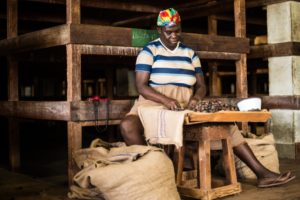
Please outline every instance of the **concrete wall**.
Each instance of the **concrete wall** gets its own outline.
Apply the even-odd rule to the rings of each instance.
[[[282,3],[274,4],[267,6],[268,43],[271,44],[287,42],[300,42],[300,2],[288,1]],[[300,56],[283,56],[281,57],[273,57],[268,59],[269,63],[269,96],[282,95],[300,95]],[[273,132],[276,142],[279,157],[295,159],[296,155],[296,144],[300,142],[300,110],[294,110],[272,109],[272,126],[271,131]]]

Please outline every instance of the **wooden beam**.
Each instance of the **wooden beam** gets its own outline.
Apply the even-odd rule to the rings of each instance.
[[[299,110],[300,108],[300,96],[298,95],[294,96],[263,96],[262,99],[262,108],[271,109],[286,109]]]
[[[70,120],[70,103],[66,102],[58,101],[45,102],[29,101],[1,101],[0,104],[0,116],[12,117],[19,118],[28,118],[32,119],[49,120],[61,120],[66,121]]]
[[[134,102],[135,101],[127,100],[111,100],[108,105],[104,102],[100,102],[99,104],[95,104],[92,102],[86,101],[72,102],[71,105],[71,120],[74,121],[84,121],[103,120],[107,120],[107,111],[109,111],[108,116],[110,120],[122,119],[130,110]]]
[[[81,56],[80,49],[77,45],[69,44],[67,46],[66,44],[67,60],[67,101],[80,101],[81,99]]]
[[[299,56],[300,54],[300,42],[287,42],[283,43],[271,44],[266,45],[252,46],[250,48],[250,52],[248,56],[248,59],[265,58],[271,57],[290,56],[294,56],[292,55]]]
[[[18,63],[14,57],[10,56],[7,57],[8,73],[8,80],[7,78],[8,84],[8,100],[11,101],[17,101],[19,98],[19,87],[18,85],[19,81],[18,75],[19,77],[19,68]]]
[[[84,44],[79,46],[81,54],[90,55],[111,55],[130,56],[137,56],[138,52],[142,49],[141,48],[135,47],[128,47],[116,46],[98,45],[84,45]]]
[[[7,38],[12,38],[17,36],[18,34],[18,1],[16,0],[7,0]]]
[[[105,9],[122,10],[135,12],[139,12],[158,13],[161,9],[161,7],[140,3],[135,2],[133,3],[121,1],[113,0],[115,1],[105,0],[100,0],[102,1],[94,0],[84,0],[81,2],[81,6],[84,7],[98,8]],[[66,4],[66,0],[23,0],[26,1],[33,2],[57,4],[65,5]]]
[[[74,157],[76,150],[79,150],[82,146],[82,128],[80,124],[81,123],[73,122],[68,122],[68,179],[69,185],[70,187],[73,183],[73,178],[76,173],[80,170],[77,166],[75,162]]]
[[[76,24],[80,24],[81,17],[81,13],[80,4],[81,0],[66,0],[66,21],[67,19],[66,23],[68,24],[72,24],[72,23]]]
[[[247,55],[242,53],[240,61],[236,61],[236,71],[237,75],[236,80],[236,91],[237,97],[244,98],[248,96],[247,79]],[[235,28],[235,35],[236,37],[245,38],[246,36],[246,13],[245,0],[234,0],[234,8]]]
[[[70,43],[77,44],[102,45],[109,46],[118,46],[131,47],[132,43],[132,34],[131,29],[115,27],[79,24],[74,24],[70,25],[63,25],[50,28],[25,34],[18,37],[0,41],[0,55],[6,55],[12,53],[16,53],[57,46],[61,45],[65,45]],[[204,53],[205,51],[210,52],[208,57],[219,57],[216,52],[224,52],[220,59],[224,58],[224,55],[228,56],[230,53],[248,53],[249,49],[249,39],[245,38],[239,38],[224,36],[210,36],[201,34],[187,33],[183,33],[183,42],[195,50]],[[235,54],[230,55],[231,59],[237,59]],[[137,49],[133,49],[128,51],[132,53]],[[86,49],[93,49],[87,46]],[[88,50],[83,50],[88,54]],[[105,50],[109,51],[109,47]],[[99,51],[104,51],[104,47],[103,49]],[[91,51],[97,51],[96,49]]]
[[[8,121],[9,140],[9,160],[10,166],[12,171],[17,172],[20,170],[20,141],[19,128],[19,124],[17,119],[13,118],[9,118]]]
[[[247,0],[246,2],[247,8],[260,7],[269,5],[279,3],[290,1],[291,0]],[[300,0],[294,0],[292,1],[300,2]]]
[[[69,33],[69,26],[67,25],[61,25],[59,26],[53,27],[21,35],[15,38],[0,40],[0,55],[5,55],[27,51],[29,51],[56,46],[68,44],[70,42]]]
[[[239,53],[248,53],[249,51],[249,39],[245,38],[239,38],[224,36],[218,36],[208,35],[189,33],[182,33],[183,40],[182,38],[183,43],[192,48],[196,51],[203,51],[218,52]]]

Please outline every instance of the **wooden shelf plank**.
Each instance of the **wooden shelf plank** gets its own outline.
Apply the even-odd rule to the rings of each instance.
[[[196,112],[188,113],[188,120],[187,124],[195,122],[201,123],[210,122],[265,122],[271,117],[271,113],[270,112],[260,111],[251,111],[247,112],[235,111],[219,111],[221,112],[210,113],[206,113]]]

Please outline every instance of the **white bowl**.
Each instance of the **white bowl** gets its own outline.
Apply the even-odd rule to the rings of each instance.
[[[248,111],[261,110],[261,100],[262,99],[254,97],[256,98],[250,98],[242,100],[237,103],[237,106],[240,111]]]

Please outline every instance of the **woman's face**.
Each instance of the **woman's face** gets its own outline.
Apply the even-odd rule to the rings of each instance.
[[[167,27],[158,27],[158,33],[159,31],[161,41],[163,42],[165,46],[172,50],[175,48],[176,48],[177,44],[180,40],[181,34],[181,26],[179,25],[175,25],[177,26]]]

